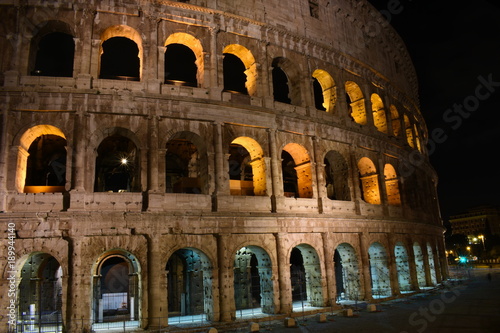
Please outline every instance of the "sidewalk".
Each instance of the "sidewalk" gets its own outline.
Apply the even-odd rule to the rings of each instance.
[[[376,312],[367,312],[365,304],[359,306],[353,317],[344,317],[341,312],[327,315],[327,323],[319,323],[316,316],[302,317],[295,318],[298,327],[292,328],[285,328],[282,321],[264,322],[260,323],[260,332],[291,333],[307,332],[322,333],[365,333],[395,333],[489,333],[500,332],[500,268],[474,268],[468,271],[464,270],[451,272],[461,274],[461,283],[450,283],[455,280],[445,282],[446,287],[436,289],[404,298],[378,303]],[[226,332],[249,332],[248,328]],[[487,277],[488,272],[492,276],[491,282]]]

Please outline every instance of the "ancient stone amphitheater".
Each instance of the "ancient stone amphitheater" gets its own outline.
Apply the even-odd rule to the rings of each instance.
[[[189,322],[192,327],[332,309],[348,302],[366,300],[372,302],[432,287],[447,277],[442,227],[436,195],[437,178],[426,152],[427,130],[419,109],[417,77],[403,41],[366,0],[195,0],[177,1],[155,0],[62,1],[6,0],[0,6],[0,127],[0,209],[2,273],[0,298],[2,333],[9,327],[18,330],[84,332],[123,328],[128,330],[159,328]]]

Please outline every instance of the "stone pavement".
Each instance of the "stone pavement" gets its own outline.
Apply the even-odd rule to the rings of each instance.
[[[365,333],[389,333],[393,332],[402,333],[496,333],[500,332],[500,268],[474,268],[467,271],[463,270],[454,273],[462,273],[465,279],[459,281],[453,280],[447,281],[442,288],[438,288],[421,294],[415,294],[403,299],[399,299],[378,303],[376,312],[367,312],[365,303],[360,304],[353,317],[343,317],[342,313],[328,314],[326,323],[319,323],[316,316],[295,318],[298,327],[290,328],[285,328],[282,321],[260,322],[260,332],[289,333],[302,333],[306,332],[323,333]],[[231,332],[249,332],[246,328]],[[491,273],[491,282],[487,277]]]

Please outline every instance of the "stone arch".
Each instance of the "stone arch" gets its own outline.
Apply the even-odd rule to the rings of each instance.
[[[234,195],[250,195],[263,196],[267,194],[266,175],[266,167],[263,150],[259,143],[250,137],[238,137],[231,142],[229,156],[229,173],[231,193]]]
[[[317,251],[309,244],[302,243],[294,247],[290,253],[290,269],[292,293],[292,301],[298,306],[302,306],[305,304],[316,307],[324,306],[322,285],[321,266]]]
[[[107,28],[101,35],[100,51],[99,76],[102,78],[126,79],[135,80],[133,79],[141,80],[142,76],[144,59],[143,56],[143,45],[142,38],[138,31],[126,25],[115,25]],[[115,45],[109,49],[112,51],[110,59],[105,55],[104,44],[112,39],[115,39],[113,41],[119,42],[125,49],[123,50],[115,50]],[[128,53],[127,54],[127,63],[116,63],[117,58],[124,55],[124,50]],[[117,68],[110,67],[119,64]],[[134,48],[134,44],[137,49],[136,51]]]
[[[401,134],[401,121],[399,112],[396,107],[397,106],[391,105],[390,108],[391,122],[393,134],[395,137],[399,137]]]
[[[395,168],[390,164],[385,164],[384,169],[384,173],[385,185],[387,197],[388,204],[397,206],[401,205],[401,200],[399,186],[399,180]]]
[[[141,269],[139,261],[134,255],[127,251],[122,249],[114,249],[101,254],[94,263],[92,269],[92,290],[91,311],[92,329],[96,330],[101,329],[109,329],[112,322],[126,322],[126,327],[138,327],[140,322],[141,310]]]
[[[253,55],[252,52],[245,47],[241,45],[237,44],[231,44],[224,47],[223,54],[228,54],[236,56],[242,63],[244,67],[243,73],[245,77],[243,82],[245,90],[251,96],[255,96],[257,89],[257,79],[258,75],[257,70],[257,64]]]
[[[178,32],[170,35],[167,38],[164,45],[168,48],[169,45],[176,44],[182,45],[190,49],[193,53],[195,58],[194,63],[195,68],[196,66],[196,82],[190,82],[196,86],[203,86],[204,68],[204,61],[203,48],[201,42],[197,38],[192,35],[187,33]],[[167,66],[165,68],[167,71]]]
[[[63,270],[60,264],[56,258],[49,254],[44,252],[33,252],[26,256],[23,261],[18,267],[17,276],[18,280],[17,309],[17,321],[25,323],[31,323],[30,330],[43,332],[47,329],[56,327],[62,331],[64,325],[63,320],[62,306],[63,298],[63,287],[62,283],[63,275]]]
[[[389,258],[385,248],[382,244],[378,242],[373,242],[370,246],[368,250],[370,267],[370,272],[372,288],[372,297],[376,298],[392,296],[391,287],[390,274],[388,262]]]
[[[28,75],[67,77],[73,77],[73,71],[75,46],[74,39],[74,33],[70,25],[65,22],[56,20],[52,20],[44,22],[37,27],[37,31],[35,32],[30,44],[29,64]]]
[[[331,150],[327,153],[324,159],[325,169],[325,179],[327,191],[327,197],[332,200],[350,201],[351,197],[349,185],[348,181],[349,175],[348,165],[344,157],[339,152]]]
[[[362,192],[363,200],[368,203],[373,204],[381,204],[380,190],[379,186],[378,175],[376,168],[372,160],[366,157],[362,157],[358,162],[358,167],[360,178],[360,183]]]
[[[398,278],[399,288],[400,292],[408,292],[412,290],[411,277],[410,273],[409,258],[407,250],[405,245],[401,242],[397,242],[395,245],[394,250],[395,261]]]
[[[334,264],[336,284],[336,293],[338,301],[345,300],[360,300],[361,294],[361,289],[358,257],[355,249],[348,243],[341,243],[336,247],[334,254]]]
[[[414,257],[416,266],[417,276],[417,280],[419,288],[425,287],[427,283],[426,284],[425,270],[424,259],[422,249],[418,242],[414,242],[413,247]]]
[[[99,192],[130,192],[135,192],[140,191],[140,172],[141,168],[140,145],[138,140],[134,133],[124,128],[116,127],[106,129],[97,135],[93,136],[92,141],[99,137],[102,138],[95,150],[95,166],[94,191]]]
[[[302,102],[301,100],[300,77],[298,67],[293,62],[286,58],[282,57],[278,57],[272,60],[272,70],[273,88],[274,100],[280,102],[300,106]]]
[[[52,125],[44,124],[34,126],[26,130],[19,139],[19,143],[17,157],[16,186],[17,191],[21,193],[26,192],[60,192],[64,191],[66,168],[66,137],[62,130]],[[34,143],[38,144],[33,148],[42,147],[36,151],[41,154],[38,159],[34,156],[35,160],[44,159],[48,159],[48,163],[53,161],[58,163],[52,166],[56,168],[59,176],[64,178],[59,183],[63,185],[55,186],[43,186],[26,183],[31,168],[29,167],[30,157],[30,149]],[[50,149],[51,152],[44,154],[43,147],[43,139],[39,138],[50,138],[58,140],[55,149]],[[47,169],[44,174],[44,178],[50,170],[51,169]],[[26,188],[27,185],[35,185],[30,188]],[[58,158],[53,154],[57,154]]]
[[[383,102],[381,98],[378,94],[375,93],[371,95],[371,100],[373,116],[374,124],[378,131],[388,134],[388,129],[386,113]]]
[[[352,119],[357,123],[361,125],[367,125],[367,119],[365,101],[363,94],[359,86],[355,82],[351,81],[347,81],[345,84],[346,96],[347,102],[349,106],[349,113]]]
[[[312,170],[310,156],[305,147],[296,143],[289,143],[282,149],[282,167],[283,181],[285,196],[304,198],[312,198],[313,196]]]
[[[214,314],[212,288],[212,274],[213,267],[207,255],[202,251],[198,249],[189,247],[179,249],[172,253],[167,262],[165,267],[167,276],[167,289],[168,309],[170,320],[175,321],[172,317],[189,315],[193,316],[200,315],[202,319],[211,320],[214,318]]]
[[[208,176],[208,159],[206,143],[200,136],[192,132],[186,131],[174,133],[165,144],[166,148],[165,160],[166,164],[166,192],[179,193],[208,194]]]
[[[332,77],[327,71],[320,69],[316,69],[312,75],[313,81],[313,85],[315,104],[317,109],[326,111],[327,112],[333,112],[334,107],[337,99],[336,88],[335,82]]]
[[[272,273],[272,262],[270,256],[263,248],[252,245],[241,247],[236,253],[234,263],[234,286],[236,310],[255,308],[261,308],[262,313],[275,314],[274,301],[274,295]]]

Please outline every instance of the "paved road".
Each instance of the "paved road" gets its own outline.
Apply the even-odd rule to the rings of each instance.
[[[302,333],[306,332],[323,333],[379,333],[490,333],[500,333],[500,268],[475,268],[464,274],[467,278],[459,284],[447,284],[446,288],[401,299],[389,301],[377,304],[377,312],[367,312],[365,308],[355,312],[353,317],[344,317],[340,315],[328,315],[326,323],[318,323],[315,317],[297,317],[298,328],[283,328],[283,322],[261,323],[259,332],[290,333]],[[487,279],[490,272],[491,280]]]

